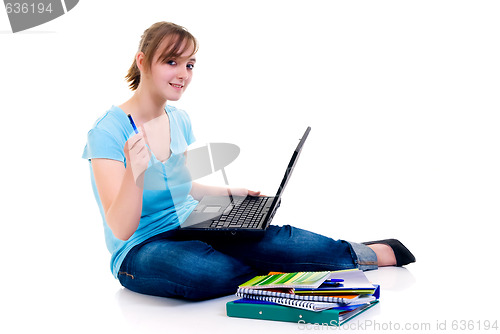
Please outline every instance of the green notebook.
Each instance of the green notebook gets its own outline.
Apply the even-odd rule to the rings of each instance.
[[[332,326],[340,326],[351,319],[367,310],[377,304],[377,300],[351,311],[342,313],[344,311],[332,309],[317,312],[279,305],[267,304],[242,303],[228,302],[226,306],[227,315],[231,317],[249,318],[254,319],[281,321],[300,323],[325,324]]]
[[[298,272],[257,276],[250,280],[240,285],[240,287],[260,289],[269,288],[316,288],[322,284],[332,273],[328,271],[324,271],[320,272]]]

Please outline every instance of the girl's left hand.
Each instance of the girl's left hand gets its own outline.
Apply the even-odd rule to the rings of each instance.
[[[261,192],[259,191],[255,191],[249,190],[245,188],[231,188],[230,190],[232,195],[235,196],[253,196],[255,197],[260,196]]]

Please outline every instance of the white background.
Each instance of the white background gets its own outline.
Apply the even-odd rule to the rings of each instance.
[[[54,333],[104,331],[187,332],[195,322],[208,333],[213,325],[218,332],[254,329],[247,321],[224,317],[224,305],[230,298],[195,304],[140,296],[122,289],[109,270],[109,257],[104,242],[101,219],[90,186],[88,164],[81,157],[88,129],[113,104],[120,104],[131,96],[123,77],[132,62],[142,32],[153,23],[165,19],[187,27],[201,43],[193,81],[183,98],[173,104],[189,112],[198,142],[231,142],[242,148],[239,158],[225,169],[231,184],[274,194],[294,146],[308,125],[313,128],[273,223],[295,225],[341,239],[363,241],[397,237],[417,256],[417,263],[407,267],[408,287],[391,289],[377,314],[386,321],[447,321],[450,330],[452,320],[494,320],[493,307],[498,296],[498,252],[496,226],[499,222],[500,179],[499,175],[500,109],[500,3],[493,1],[105,1],[82,1],[63,17],[23,32],[12,34],[6,13],[0,9],[1,193],[0,290],[2,304],[9,310],[1,314],[0,326],[19,333],[41,330]],[[192,312],[202,304],[216,308],[216,321]],[[296,324],[264,323],[275,331],[297,330]],[[167,318],[176,305],[184,317]],[[212,179],[222,182],[222,175],[214,175]]]

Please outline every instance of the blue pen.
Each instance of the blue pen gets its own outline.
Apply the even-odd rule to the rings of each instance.
[[[135,124],[131,115],[129,114],[128,113],[128,117],[131,124],[133,128],[135,133],[137,134],[139,133],[137,128]]]

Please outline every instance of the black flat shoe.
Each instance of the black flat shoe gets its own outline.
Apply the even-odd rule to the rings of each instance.
[[[383,240],[366,242],[361,243],[365,245],[380,244],[384,244],[390,246],[394,252],[396,259],[397,265],[398,267],[412,263],[416,261],[414,256],[399,240],[395,239],[387,239]]]

